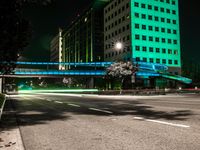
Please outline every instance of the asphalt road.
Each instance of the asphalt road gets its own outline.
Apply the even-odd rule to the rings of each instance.
[[[174,95],[152,96],[106,96],[62,94],[46,94],[41,94],[27,95],[14,95],[9,98],[14,102],[17,112],[17,116],[20,126],[21,133],[24,144],[26,150],[200,150],[200,95],[189,94],[187,95]]]

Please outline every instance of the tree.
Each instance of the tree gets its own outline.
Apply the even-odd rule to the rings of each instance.
[[[44,5],[48,4],[52,0],[0,0],[0,23],[1,21],[0,28],[1,33],[0,36],[0,74],[10,74],[15,67],[15,63],[13,62],[16,62],[19,55],[19,52],[24,49],[23,48],[27,46],[31,37],[31,29],[30,22],[22,17],[22,8],[24,4],[29,3],[36,3]]]
[[[115,78],[115,79],[117,78],[121,80],[121,84],[120,93],[121,95],[122,90],[122,86],[125,78],[128,77],[132,77],[130,76],[135,75],[136,70],[137,72],[137,67],[133,65],[130,61],[126,62],[121,61],[119,62],[114,63],[106,69],[106,73],[108,77]]]

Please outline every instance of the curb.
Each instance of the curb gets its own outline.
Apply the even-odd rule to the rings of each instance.
[[[4,97],[2,105],[0,109],[0,120],[1,122],[1,118],[3,111],[3,110],[5,103],[6,100],[6,96],[4,94]]]

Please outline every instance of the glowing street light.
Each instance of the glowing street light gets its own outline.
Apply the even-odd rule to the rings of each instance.
[[[117,42],[115,45],[115,47],[118,51],[119,50],[123,48],[123,44],[121,42]]]

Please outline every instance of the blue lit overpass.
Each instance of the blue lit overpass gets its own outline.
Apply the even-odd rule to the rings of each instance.
[[[23,65],[27,66],[27,65],[31,68],[32,65],[41,65],[50,66],[54,65],[71,66],[77,67],[77,66],[90,68],[90,70],[82,70],[78,69],[70,70],[59,70],[39,69],[29,69],[19,68],[15,69],[13,74],[7,75],[9,77],[53,77],[74,76],[105,76],[106,72],[105,68],[109,67],[113,62],[91,62],[85,63],[87,62],[80,63],[76,63],[56,62],[16,62],[16,65]],[[178,81],[184,83],[189,84],[193,81],[191,79],[183,77],[178,75],[174,75],[170,74],[167,72],[168,68],[166,65],[164,65],[153,63],[140,62],[136,62],[137,65],[139,70],[136,74],[136,78],[142,78],[146,79],[150,77],[160,77],[164,78]]]

